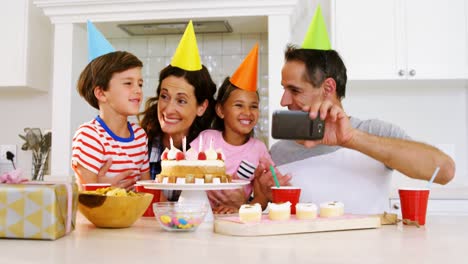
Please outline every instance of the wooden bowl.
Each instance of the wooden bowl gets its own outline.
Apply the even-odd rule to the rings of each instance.
[[[138,193],[137,196],[106,196],[94,194],[80,193],[78,207],[80,212],[91,222],[97,227],[108,228],[123,228],[131,226],[134,222],[142,216],[152,201],[153,195],[148,193]]]

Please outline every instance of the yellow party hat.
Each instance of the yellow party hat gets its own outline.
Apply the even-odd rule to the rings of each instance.
[[[310,24],[306,35],[303,41],[302,48],[306,49],[329,50],[331,49],[331,46],[326,27],[324,19],[322,14],[320,5],[318,5],[313,18]]]
[[[181,39],[177,48],[170,64],[175,67],[178,67],[185,70],[190,71],[197,71],[202,69],[202,66],[198,50],[195,34],[193,26],[191,19]]]
[[[237,87],[249,91],[253,91],[253,92],[257,90],[258,62],[258,42],[252,49],[230,79],[230,82]]]

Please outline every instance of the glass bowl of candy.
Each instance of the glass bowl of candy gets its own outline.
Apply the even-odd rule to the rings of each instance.
[[[168,231],[192,231],[196,230],[198,226],[202,223],[209,207],[206,203],[198,202],[159,202],[153,204],[153,209],[156,218],[162,228]]]

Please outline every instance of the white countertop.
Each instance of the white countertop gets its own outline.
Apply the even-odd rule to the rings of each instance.
[[[258,237],[236,237],[220,235],[212,232],[212,225],[205,223],[195,232],[187,233],[175,233],[162,230],[154,218],[142,218],[129,228],[121,229],[100,229],[95,227],[79,214],[76,229],[69,235],[54,241],[46,241],[11,239],[0,239],[0,263],[113,263],[219,263],[225,264],[236,263],[352,263],[468,263],[468,216],[429,216],[425,227],[419,228],[412,226],[383,226],[377,229],[315,233]]]

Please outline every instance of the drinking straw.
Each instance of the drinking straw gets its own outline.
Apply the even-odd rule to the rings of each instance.
[[[431,178],[426,187],[429,189],[430,189],[431,185],[434,180],[440,169],[440,167],[436,167],[436,168]]]
[[[279,182],[277,178],[277,176],[274,169],[273,165],[270,165],[270,170],[272,174],[273,178],[275,182],[276,187],[279,188],[280,186]]]

